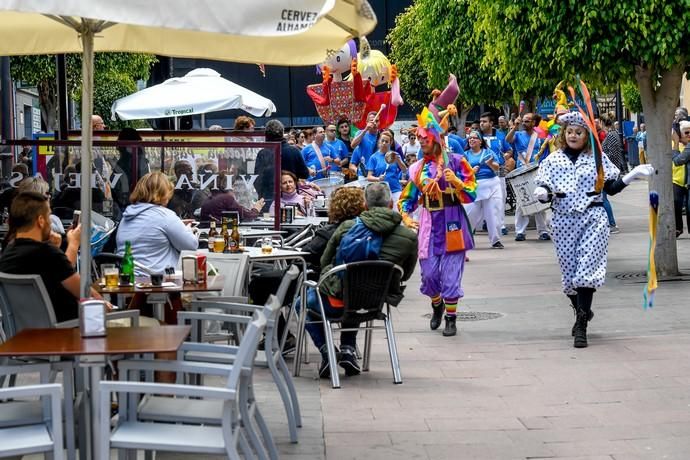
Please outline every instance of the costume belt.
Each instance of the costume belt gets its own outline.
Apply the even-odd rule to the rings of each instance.
[[[435,211],[442,210],[446,207],[462,205],[460,201],[457,197],[454,190],[450,189],[452,190],[448,192],[445,191],[441,193],[441,198],[436,200],[432,199],[428,194],[423,194],[423,206],[430,211]]]

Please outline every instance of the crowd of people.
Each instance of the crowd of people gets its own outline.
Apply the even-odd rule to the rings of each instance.
[[[122,255],[128,241],[140,264],[157,273],[177,264],[181,251],[198,249],[199,241],[190,223],[192,219],[219,220],[224,211],[237,211],[242,220],[253,220],[263,213],[275,214],[274,192],[275,174],[279,173],[281,204],[294,206],[299,215],[309,215],[317,180],[335,175],[347,182],[358,180],[360,187],[345,187],[335,190],[328,204],[329,224],[320,228],[305,250],[311,270],[318,275],[334,265],[346,235],[360,225],[383,238],[378,257],[403,267],[402,281],[409,278],[419,260],[422,293],[430,298],[432,331],[441,327],[444,336],[457,335],[457,307],[463,296],[462,277],[478,229],[485,228],[490,248],[503,249],[502,238],[509,233],[504,221],[508,194],[506,176],[517,168],[537,170],[535,198],[551,207],[552,213],[534,212],[538,240],[553,241],[562,274],[563,289],[574,309],[576,321],[572,329],[575,347],[587,346],[587,322],[592,319],[593,292],[604,283],[608,237],[619,231],[607,196],[621,192],[632,180],[647,177],[654,171],[647,163],[646,131],[643,122],[623,139],[618,122],[608,115],[593,123],[601,144],[604,182],[601,192],[593,192],[597,175],[594,148],[588,135],[592,127],[577,113],[560,107],[552,116],[557,129],[547,137],[537,134],[541,116],[530,112],[508,117],[484,113],[466,129],[459,130],[422,119],[399,132],[378,128],[375,112],[368,114],[366,128],[356,131],[347,119],[309,129],[286,131],[280,120],[267,121],[264,132],[267,141],[281,142],[281,171],[273,171],[275,150],[263,149],[255,157],[256,182],[243,180],[235,165],[220,171],[216,162],[194,164],[182,158],[174,162],[173,177],[152,169],[140,147],[121,147],[117,160],[95,153],[92,167],[97,177],[92,197],[95,211],[108,213],[119,221],[113,248]],[[25,161],[20,161],[14,169],[25,176],[18,186],[0,194],[0,206],[9,208],[10,226],[0,258],[0,272],[41,274],[60,319],[76,318],[79,281],[75,268],[81,227],[64,229],[59,211],[80,208],[78,187],[66,187],[51,193],[47,182],[30,175]],[[674,193],[678,236],[683,232],[683,212],[687,214],[690,155],[690,121],[686,110],[678,109],[673,129]],[[330,318],[343,314],[341,280],[333,279],[319,292],[311,291],[303,303],[311,316],[323,309]],[[349,376],[359,373],[354,332],[342,332],[338,361]],[[319,372],[323,378],[331,373],[321,326],[311,324],[306,328],[323,357]],[[525,241],[529,218],[518,205],[515,211],[515,242]],[[98,182],[98,177],[117,172],[123,176],[116,189]],[[65,183],[72,184],[83,166],[78,162],[65,168]],[[256,123],[249,117],[238,117],[234,129],[252,131]],[[118,139],[142,140],[137,131],[124,129]],[[259,277],[253,287],[257,299],[267,292]],[[39,267],[25,262],[34,256],[47,261]],[[174,187],[180,183],[208,184],[200,187]],[[94,117],[94,129],[103,126],[100,117]],[[398,288],[400,279],[396,279],[392,291]]]

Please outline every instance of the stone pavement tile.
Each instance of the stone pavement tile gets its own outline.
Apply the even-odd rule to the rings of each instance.
[[[356,434],[353,434],[353,442],[348,446],[340,446],[328,447],[326,453],[327,460],[398,460],[402,459],[419,460],[431,460],[423,446],[409,446],[401,447],[389,445],[390,446],[368,445],[357,442]]]
[[[583,437],[581,440],[569,442],[545,442],[545,444],[553,453],[556,458],[564,456],[576,457],[579,456],[614,456],[615,454],[636,453],[635,447],[630,445],[627,441],[590,440]]]
[[[424,419],[416,416],[410,416],[403,414],[367,419],[349,419],[345,422],[335,415],[327,412],[324,421],[324,433],[349,432],[376,432],[399,431],[408,431],[412,432],[419,431],[428,431],[429,427]]]
[[[431,431],[477,430],[524,430],[525,428],[517,418],[509,415],[503,416],[465,417],[458,413],[456,416],[440,417],[430,417],[425,420]]]
[[[690,456],[690,438],[686,437],[656,437],[652,439],[640,439],[625,441],[634,449],[634,453],[647,456],[653,456],[660,459],[671,458],[671,456],[676,455],[681,452],[685,452],[685,460]]]
[[[513,445],[502,446],[491,444],[445,444],[443,445],[426,445],[425,448],[430,459],[438,460],[496,460],[514,460],[527,458],[527,456],[516,453]],[[539,446],[535,446],[534,455],[531,456],[537,458],[545,458],[552,456],[550,451]]]
[[[330,432],[325,434],[325,444],[327,448],[336,447],[347,447],[352,445],[352,444],[384,446],[392,446],[391,438],[387,432]],[[403,436],[411,434],[407,432],[401,433]]]

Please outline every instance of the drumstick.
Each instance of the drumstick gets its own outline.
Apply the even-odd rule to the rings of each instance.
[[[386,104],[381,104],[380,108],[377,113],[373,121],[377,123],[382,112],[386,107]]]

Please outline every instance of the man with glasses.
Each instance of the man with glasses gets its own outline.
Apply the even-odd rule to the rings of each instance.
[[[689,168],[690,162],[690,121],[684,120],[679,122],[679,135],[677,141],[674,136],[672,155],[674,166],[684,166],[684,185],[679,185],[674,181],[673,187],[674,195],[674,204],[676,231],[676,238],[682,234],[683,230],[682,212],[684,205],[686,208],[686,216],[689,233],[690,231],[690,205],[688,204],[690,181],[690,172]],[[680,144],[684,145],[683,151],[680,153]]]
[[[535,115],[532,113],[527,113],[521,118],[519,117],[515,119],[513,128],[511,129],[506,137],[506,141],[512,145],[517,168],[529,165],[535,163],[537,155],[541,147],[542,141],[534,129],[535,125]],[[527,226],[529,222],[529,216],[524,216],[520,207],[516,205],[515,218],[515,241],[525,241],[525,235]],[[547,241],[551,239],[547,229],[546,218],[545,211],[534,214],[537,227],[537,231],[539,235],[538,239],[542,241]],[[524,130],[518,130],[521,124],[524,126]]]

